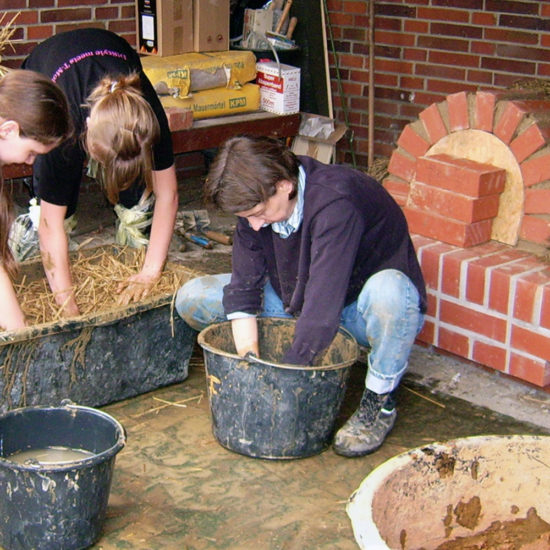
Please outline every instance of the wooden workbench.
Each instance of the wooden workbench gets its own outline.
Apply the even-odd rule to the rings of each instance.
[[[300,121],[300,114],[278,115],[262,111],[257,112],[213,118],[209,118],[196,120],[191,128],[174,132],[172,134],[174,153],[177,154],[217,147],[223,143],[229,137],[240,134],[259,135],[281,138],[295,136],[298,132]],[[7,165],[3,167],[3,178],[8,179],[25,177],[32,175],[32,166],[24,165]]]

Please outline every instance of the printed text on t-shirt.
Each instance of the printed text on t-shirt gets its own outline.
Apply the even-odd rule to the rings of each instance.
[[[95,56],[108,56],[118,58],[125,60],[127,59],[127,56],[123,53],[105,49],[100,49],[93,51],[87,51],[73,57],[64,63],[56,70],[52,76],[52,81],[56,82],[60,76],[74,65],[87,58]]]

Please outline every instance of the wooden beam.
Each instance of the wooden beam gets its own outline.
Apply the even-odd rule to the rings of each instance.
[[[258,112],[196,120],[191,128],[172,132],[173,147],[176,154],[218,147],[227,139],[235,135],[242,134],[261,136],[269,136],[277,138],[294,137],[298,132],[300,121],[300,114],[278,115],[263,111]],[[5,165],[2,170],[4,179],[13,179],[32,176],[32,166],[23,164],[19,165]]]

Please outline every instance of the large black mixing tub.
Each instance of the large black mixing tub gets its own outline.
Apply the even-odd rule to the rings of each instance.
[[[258,323],[260,350],[260,358],[242,358],[237,355],[234,346],[230,322],[211,325],[199,334],[198,341],[204,352],[208,392],[212,417],[214,435],[221,445],[236,452],[253,457],[280,459],[307,457],[323,451],[329,445],[346,388],[349,372],[358,355],[358,347],[354,338],[344,329],[340,329],[319,366],[300,366],[279,363],[294,337],[295,320],[275,318],[259,318]]]

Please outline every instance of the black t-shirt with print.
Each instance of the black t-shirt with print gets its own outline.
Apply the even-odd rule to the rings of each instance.
[[[58,34],[39,44],[23,62],[22,68],[37,71],[49,77],[60,86],[67,96],[75,132],[74,138],[45,155],[37,156],[33,171],[33,188],[36,195],[50,203],[68,207],[67,216],[71,215],[76,209],[86,155],[82,146],[82,134],[85,128],[88,109],[85,105],[87,98],[93,89],[103,77],[139,72],[141,82],[141,91],[157,116],[161,131],[160,141],[154,146],[154,170],[162,170],[170,167],[174,161],[171,136],[164,110],[152,85],[144,73],[138,54],[125,39],[107,30],[91,28],[70,31]],[[137,203],[143,191],[143,183],[136,184],[120,194],[120,203],[128,208]]]

